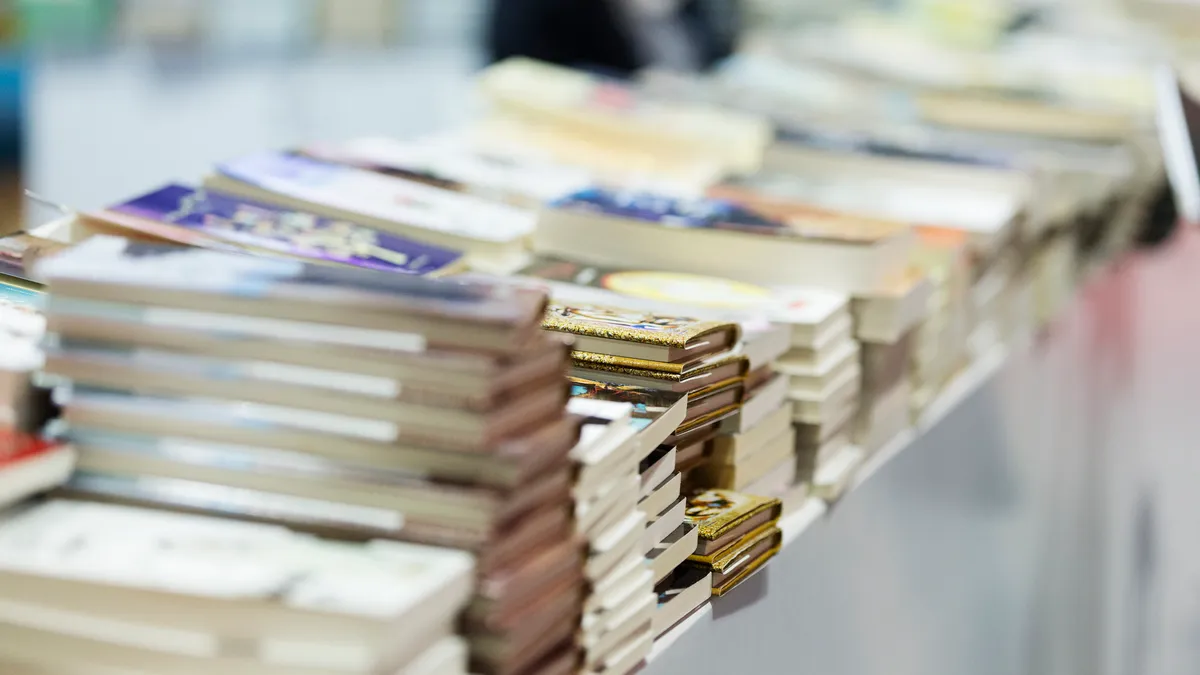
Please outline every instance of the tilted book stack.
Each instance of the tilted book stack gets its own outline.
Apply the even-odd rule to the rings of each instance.
[[[690,558],[688,565],[697,570],[711,573],[712,594],[717,597],[724,595],[746,580],[781,549],[783,535],[777,525],[783,507],[779,500],[747,495],[725,490],[712,490],[689,497],[685,520],[698,528],[700,536],[696,550]]]
[[[579,419],[566,415],[568,353],[565,346],[539,330],[547,298],[540,292],[474,282],[452,282],[197,249],[179,248],[98,236],[47,262],[43,268],[51,286],[47,328],[55,337],[46,370],[72,380],[75,389],[64,411],[80,466],[63,493],[75,497],[210,513],[351,538],[384,538],[470,550],[478,556],[478,586],[461,623],[471,645],[473,672],[499,675],[557,672],[575,660],[572,625],[581,611],[582,559],[571,539],[569,452],[578,439]]]

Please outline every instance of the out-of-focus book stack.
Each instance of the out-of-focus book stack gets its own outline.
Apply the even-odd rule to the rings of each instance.
[[[533,151],[553,160],[589,168],[599,180],[621,186],[663,189],[672,184],[679,192],[696,194],[704,185],[728,173],[752,171],[758,167],[774,132],[763,117],[711,106],[646,100],[624,82],[526,59],[510,59],[486,69],[479,78],[479,89],[491,107],[490,116],[473,133],[481,146],[526,154]]]
[[[712,596],[723,596],[751,576],[780,550],[783,535],[777,526],[783,507],[779,500],[752,496],[725,490],[712,490],[689,497],[686,517],[688,522],[698,527],[700,536],[696,550],[689,559],[689,567],[711,574]]]
[[[534,227],[534,216],[522,209],[411,180],[286,152],[262,152],[219,164],[204,182],[206,187],[219,192],[338,220],[349,221],[432,245],[464,251],[471,266],[489,271],[506,271],[522,264],[525,258],[525,240]]]
[[[859,410],[855,419],[852,437],[856,445],[868,455],[878,450],[894,437],[910,427],[914,400],[914,355],[917,350],[917,333],[929,314],[935,286],[924,274],[914,273],[909,279],[889,291],[856,298],[852,303],[856,334],[862,349],[862,388]]]
[[[34,376],[43,364],[41,344],[45,328],[43,310],[45,299],[41,284],[32,271],[36,262],[62,250],[65,246],[25,233],[18,233],[0,238],[0,427],[36,435],[52,415],[52,404],[49,390],[35,385]]]
[[[301,672],[325,675],[351,674],[466,675],[468,647],[455,633],[456,618],[473,593],[473,560],[466,552],[396,542],[336,543],[276,526],[123,506],[64,501],[52,501],[4,515],[0,524],[0,666],[5,672],[166,674],[216,672],[264,675]]]
[[[473,672],[489,674],[560,672],[575,660],[574,634],[583,588],[581,551],[571,542],[569,452],[578,439],[579,419],[565,415],[567,348],[539,330],[547,300],[540,291],[474,282],[448,281],[96,236],[41,265],[51,287],[47,330],[55,336],[45,369],[73,381],[73,390],[64,414],[81,461],[63,493],[72,497],[218,514],[351,538],[385,538],[471,550],[478,556],[479,583],[461,623],[471,646]]]
[[[652,624],[655,608],[652,573],[645,563],[646,541],[655,529],[652,519],[660,512],[649,514],[639,508],[639,499],[645,491],[639,465],[648,445],[655,447],[670,430],[660,428],[657,439],[646,438],[633,416],[634,404],[604,400],[587,394],[586,388],[574,387],[584,395],[572,397],[568,409],[584,418],[580,442],[571,455],[579,466],[574,490],[576,527],[587,546],[586,577],[590,587],[580,625],[579,642],[584,655],[584,672],[628,673],[647,656],[653,640]]]

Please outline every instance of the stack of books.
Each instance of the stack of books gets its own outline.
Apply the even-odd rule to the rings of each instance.
[[[861,458],[858,449],[851,445],[852,426],[859,407],[862,384],[862,374],[860,344],[855,338],[850,299],[844,295],[812,293],[809,305],[798,310],[792,333],[792,347],[776,365],[776,369],[788,378],[799,475],[797,480],[815,487],[843,482],[851,474]],[[799,323],[799,312],[806,314],[804,323]]]
[[[525,240],[533,231],[535,217],[526,210],[423,183],[287,152],[264,152],[221,163],[203,183],[211,190],[339,221],[348,221],[436,246],[464,252],[471,267],[490,271],[507,271],[523,265],[526,259]]]
[[[603,306],[552,304],[543,325],[547,330],[574,335],[572,376],[586,381],[653,391],[671,399],[687,398],[685,419],[663,442],[664,446],[655,457],[644,459],[646,471],[651,466],[667,466],[685,474],[708,461],[708,442],[718,433],[721,422],[735,416],[741,408],[748,359],[736,350],[740,335],[739,325],[731,322],[703,321],[684,316],[672,316]]]
[[[913,408],[912,362],[916,332],[927,313],[934,287],[927,277],[915,273],[911,278],[890,291],[854,299],[853,305],[856,338],[861,342],[862,360],[862,387],[859,410],[854,423],[852,439],[868,456],[909,427]]]
[[[777,499],[764,498],[723,490],[712,490],[689,497],[686,520],[699,528],[699,542],[694,553],[689,559],[689,565],[703,573],[711,574],[711,591],[714,596],[725,595],[763,566],[781,548],[782,534],[777,526],[783,504]]]
[[[387,538],[470,550],[478,556],[479,584],[462,622],[471,645],[472,669],[479,673],[548,672],[575,659],[574,630],[583,587],[581,553],[571,541],[569,452],[578,439],[579,419],[566,415],[568,349],[539,330],[547,299],[541,292],[475,282],[461,283],[96,236],[42,264],[51,288],[47,325],[57,344],[47,355],[47,371],[71,380],[75,388],[64,413],[80,465],[63,492],[73,497],[219,514],[352,538]]]
[[[285,673],[455,675],[468,673],[467,646],[455,633],[455,620],[473,591],[473,560],[466,552],[396,542],[336,543],[276,526],[122,506],[65,501],[52,501],[5,515],[0,521],[0,654],[0,667],[4,672],[161,674],[216,672],[262,675]]]
[[[643,492],[639,466],[648,444],[654,446],[656,441],[641,436],[642,428],[635,423],[632,404],[605,400],[587,395],[572,397],[568,409],[585,419],[579,444],[572,454],[579,467],[574,491],[577,530],[587,544],[585,574],[590,587],[580,625],[579,643],[584,653],[584,672],[625,674],[638,665],[648,653],[653,641],[651,624],[654,610],[653,577],[645,562],[645,539],[654,526],[647,524],[654,515],[639,509],[639,498]]]

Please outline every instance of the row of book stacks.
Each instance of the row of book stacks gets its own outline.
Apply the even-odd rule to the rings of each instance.
[[[477,82],[488,112],[470,127],[415,139],[367,138],[264,151],[222,162],[193,185],[173,183],[0,240],[0,421],[5,427],[0,472],[0,671],[13,674],[477,675],[626,674],[643,667],[660,641],[704,605],[734,593],[782,548],[788,515],[817,500],[841,500],[861,467],[900,436],[972,362],[1048,327],[1078,284],[1145,234],[1165,184],[1151,124],[1135,110],[1092,111],[1060,103],[994,98],[987,126],[925,120],[920,142],[883,123],[854,135],[766,110],[795,110],[774,80],[747,77],[734,96],[729,76],[614,81],[525,59],[484,69]],[[958,104],[980,120],[988,103],[971,91]],[[774,72],[818,67],[777,57]]]

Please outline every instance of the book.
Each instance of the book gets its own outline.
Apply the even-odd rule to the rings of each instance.
[[[861,293],[884,287],[903,273],[913,242],[912,234],[904,224],[848,218],[805,218],[786,222],[773,219],[727,201],[708,199],[682,199],[637,192],[592,188],[555,201],[542,210],[533,240],[534,252],[599,265],[648,268],[681,273],[710,273],[739,281],[770,286],[816,287],[836,292]]]
[[[671,576],[688,558],[695,550],[699,541],[697,527],[686,523],[679,525],[656,544],[646,557],[654,574],[656,584]]]
[[[266,415],[303,425],[305,415],[339,415],[348,422],[363,420],[363,427],[390,428],[393,432],[381,435],[380,440],[481,451],[500,441],[550,423],[560,418],[568,396],[561,370],[530,386],[512,391],[495,401],[496,407],[477,407],[458,397],[407,386],[400,380],[382,388],[378,381],[332,372],[324,383],[304,372],[298,378],[288,369],[161,351],[71,347],[47,349],[45,371],[71,380],[78,386],[170,397],[228,401],[251,408],[259,407]]]
[[[698,527],[701,541],[696,550],[696,556],[705,557],[722,550],[752,532],[777,520],[781,513],[780,500],[740,494],[733,491],[714,489],[690,497],[685,515],[686,522]]]
[[[550,303],[543,324],[543,329],[575,335],[573,349],[577,352],[589,352],[624,358],[670,363],[691,362],[713,353],[726,350],[740,340],[740,330],[735,323],[699,320],[689,317],[649,313],[606,306]]]
[[[465,251],[479,259],[503,267],[523,260],[523,239],[533,231],[534,218],[523,210],[447,190],[283,152],[264,152],[221,163],[204,182],[206,187],[220,192],[279,205],[330,218],[348,220],[434,245]]]
[[[658,607],[654,619],[654,633],[660,637],[682,621],[710,599],[712,587],[712,571],[690,566],[683,566],[660,581],[655,590],[658,596]]]
[[[640,192],[591,189],[558,200],[542,210],[533,244],[539,255],[559,256],[591,264],[649,268],[680,273],[708,273],[766,286],[790,286],[823,288],[835,292],[861,293],[884,287],[903,272],[912,243],[912,234],[904,224],[836,214],[814,215],[783,221],[720,199],[683,199]]]
[[[39,267],[57,297],[132,305],[144,316],[145,307],[178,309],[220,315],[243,315],[251,318],[240,323],[269,319],[341,326],[445,338],[447,345],[503,352],[514,352],[539,333],[546,302],[545,294],[536,290],[481,282],[453,282],[349,268],[312,265],[296,261],[133,241],[109,236],[97,236],[45,261]],[[420,350],[425,338],[407,338]]]
[[[414,477],[459,482],[471,478],[486,485],[509,486],[562,460],[579,437],[579,419],[568,415],[545,427],[535,428],[482,450],[387,441],[386,426],[313,411],[284,414],[270,407],[209,400],[134,395],[78,389],[62,416],[76,429],[104,433],[104,442],[139,445],[150,443],[166,452],[175,447],[180,453],[195,445],[202,449],[251,450],[265,456],[278,456],[283,462],[297,454],[309,455],[311,464],[324,460],[407,473]]]
[[[686,364],[673,364],[585,352],[575,351],[572,355],[573,366],[571,372],[572,377],[600,379],[619,385],[631,385],[680,393],[693,392],[743,378],[748,369],[748,362],[745,356],[734,353],[716,353]]]
[[[406,141],[383,137],[362,137],[343,142],[314,144],[303,148],[303,154],[327,161],[350,165],[489,199],[504,201],[520,206],[534,206],[586,187],[594,181],[591,173],[577,166],[475,148],[462,135],[439,134]]]
[[[789,426],[768,440],[748,456],[734,463],[719,463],[711,461],[694,471],[690,477],[694,483],[706,487],[749,492],[750,487],[785,462],[795,465],[795,431]]]
[[[83,615],[106,617],[123,623],[127,629],[113,634],[118,640],[146,641],[155,626],[190,635],[260,644],[259,655],[277,666],[303,667],[304,654],[270,647],[299,640],[312,645],[311,654],[341,650],[341,660],[401,665],[428,647],[426,626],[448,628],[471,592],[473,564],[469,553],[391,542],[359,544],[333,543],[272,526],[100,504],[52,501],[6,518],[0,526],[0,578],[5,579],[5,599]],[[51,625],[40,628],[68,633],[69,626]],[[166,652],[168,643],[153,646]]]
[[[90,228],[131,237],[146,237],[186,245],[287,256],[318,263],[339,264],[404,274],[441,275],[462,269],[462,252],[424,243],[364,226],[348,220],[329,218],[179,184],[170,184],[99,211],[80,216]]]
[[[0,426],[0,507],[7,507],[38,493],[46,491],[65,482],[74,466],[75,452],[71,446],[45,440],[37,436],[10,427]]]
[[[685,506],[685,501],[683,497],[679,497],[672,505],[660,512],[649,516],[654,519],[648,523],[642,542],[642,551],[649,556],[653,549],[661,544],[674,532],[683,525]]]
[[[501,116],[519,119],[535,125],[567,131],[611,145],[635,148],[658,155],[702,158],[712,161],[723,171],[746,172],[757,168],[772,134],[771,126],[761,117],[710,106],[667,103],[645,99],[623,82],[524,58],[510,58],[484,70],[479,79],[479,89]]]
[[[926,276],[913,274],[904,283],[898,284],[891,290],[854,298],[852,306],[855,322],[855,337],[863,342],[876,343],[895,343],[927,317],[936,286]]]
[[[780,550],[782,543],[782,533],[777,527],[768,526],[732,545],[706,562],[700,563],[701,568],[712,572],[712,595],[723,596],[759,569]]]

